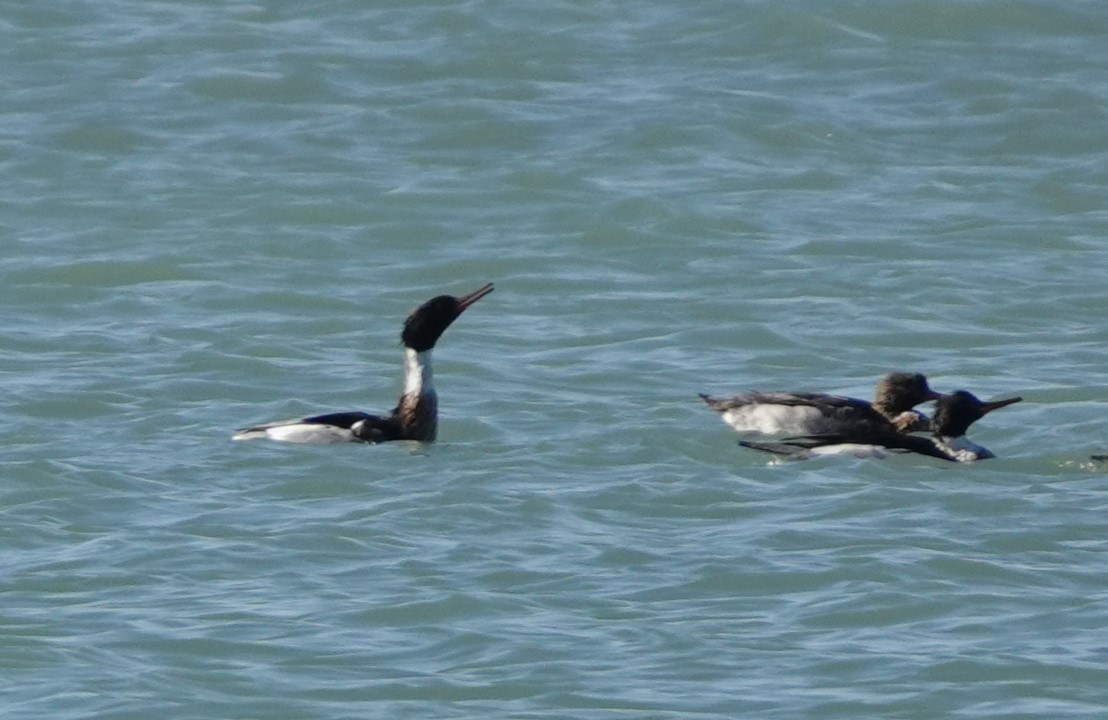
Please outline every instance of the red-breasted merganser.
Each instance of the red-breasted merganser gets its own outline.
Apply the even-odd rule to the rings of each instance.
[[[709,407],[721,413],[723,421],[741,433],[812,435],[887,431],[891,426],[895,432],[912,432],[928,429],[928,417],[912,409],[917,405],[944,397],[929,387],[926,377],[920,373],[892,372],[877,383],[874,402],[836,395],[800,392],[747,392],[721,399],[703,394],[699,395]]]
[[[404,389],[396,406],[388,417],[359,412],[341,412],[264,424],[241,429],[232,437],[236,440],[263,438],[287,442],[320,444],[346,442],[375,443],[396,440],[434,441],[437,434],[437,395],[434,388],[431,360],[432,350],[442,334],[467,308],[493,291],[493,284],[489,283],[469,294],[459,297],[444,295],[435,297],[415,309],[406,319],[401,336],[405,354],[405,378]]]
[[[852,455],[858,457],[885,457],[891,452],[912,452],[955,462],[969,462],[996,457],[989,450],[970,441],[965,435],[972,423],[993,411],[1021,401],[1020,397],[984,402],[967,391],[960,390],[940,398],[936,403],[935,412],[930,424],[932,433],[930,437],[886,431],[877,433],[863,432],[821,435],[791,438],[778,442],[738,441],[742,446],[801,459],[824,455]]]

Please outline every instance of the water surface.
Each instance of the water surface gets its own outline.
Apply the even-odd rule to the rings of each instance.
[[[1104,527],[1108,476],[1089,454],[1108,451],[1105,343],[1108,13],[1092,2],[526,3],[18,3],[1,12],[0,265],[3,481],[0,485],[0,687],[7,716],[23,718],[487,718],[1103,717],[1108,703]],[[777,464],[746,450],[695,394],[802,388],[867,396],[879,375],[897,367],[926,372],[936,388],[1026,398],[973,429],[1000,458],[968,467],[912,457]],[[390,409],[400,385],[399,324],[414,306],[436,293],[466,293],[489,280],[499,288],[451,327],[435,355],[443,418],[437,445],[307,447],[228,441],[233,427],[307,412]]]

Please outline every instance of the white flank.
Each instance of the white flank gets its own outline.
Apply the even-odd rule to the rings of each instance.
[[[354,442],[354,436],[350,430],[327,425],[308,423],[293,423],[291,424],[271,426],[264,429],[264,436],[274,441],[307,444],[328,444]]]
[[[825,420],[823,414],[815,407],[768,404],[754,404],[728,410],[722,413],[722,420],[737,431],[767,434],[784,434],[797,435],[818,434],[824,430]]]
[[[433,376],[431,361],[431,350],[418,352],[410,348],[405,348],[405,379],[404,394],[416,396],[426,393],[434,393]]]
[[[813,448],[809,451],[812,456],[843,455],[847,455],[859,458],[871,458],[884,459],[889,456],[889,451],[882,446],[852,443],[845,443],[841,444],[830,445]]]

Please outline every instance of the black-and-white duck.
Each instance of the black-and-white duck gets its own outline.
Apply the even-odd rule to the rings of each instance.
[[[728,398],[718,398],[703,394],[699,395],[708,406],[721,414],[722,420],[739,432],[778,435],[818,435],[884,431],[891,428],[898,432],[914,432],[928,429],[928,417],[912,409],[917,405],[944,397],[931,389],[925,376],[919,373],[891,372],[877,383],[874,402],[837,395],[803,392],[744,392]]]
[[[348,442],[376,443],[397,440],[434,441],[437,435],[438,401],[434,385],[431,358],[433,349],[444,331],[470,306],[493,291],[493,284],[489,283],[471,293],[459,297],[443,295],[432,298],[415,309],[405,321],[401,337],[405,355],[404,389],[396,406],[388,416],[375,415],[357,411],[332,413],[303,418],[267,423],[240,429],[232,438],[236,440],[262,438],[285,442],[318,444]]]
[[[937,400],[932,420],[930,436],[905,434],[887,429],[878,433],[863,431],[850,433],[814,435],[786,439],[778,442],[738,441],[742,446],[799,459],[828,455],[852,455],[856,457],[885,457],[892,452],[905,452],[916,453],[955,462],[969,462],[996,457],[989,450],[969,440],[965,435],[972,424],[990,412],[1021,401],[1020,397],[984,402],[967,391],[959,390]]]

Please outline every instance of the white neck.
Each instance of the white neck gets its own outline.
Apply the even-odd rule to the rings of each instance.
[[[404,394],[416,396],[427,393],[434,393],[433,376],[431,361],[431,350],[418,352],[410,348],[405,348],[405,379]]]
[[[971,441],[965,435],[954,438],[946,437],[940,437],[939,440],[951,453],[959,462],[971,462],[976,460],[992,458],[996,456],[986,448]]]

